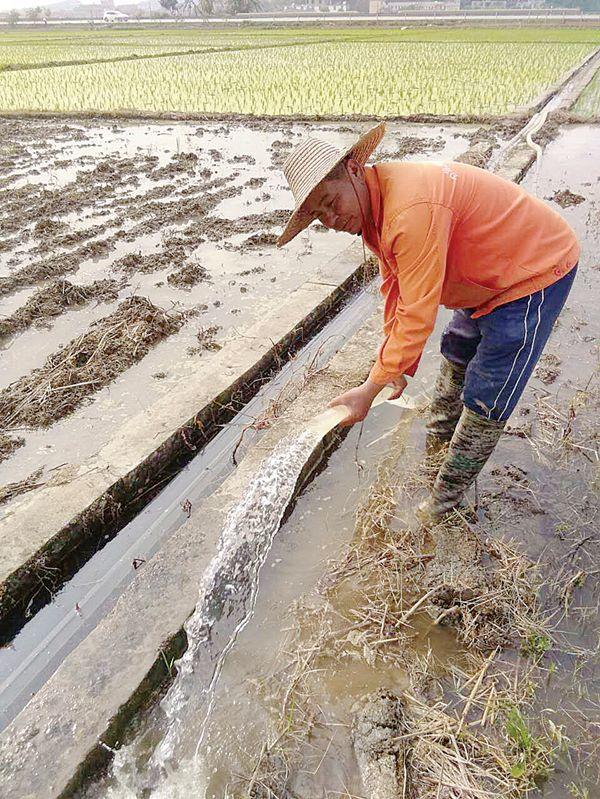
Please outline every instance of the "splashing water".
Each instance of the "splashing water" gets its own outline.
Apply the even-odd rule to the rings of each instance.
[[[192,789],[197,797],[202,795],[202,783],[206,784],[200,753],[218,679],[225,659],[241,631],[252,617],[257,597],[259,574],[293,493],[301,470],[323,434],[323,430],[310,428],[296,437],[282,440],[269,457],[264,460],[241,502],[229,513],[222,531],[217,552],[202,577],[196,609],[185,625],[189,647],[177,664],[177,677],[161,703],[166,720],[166,731],[153,752],[145,775],[140,773],[136,762],[140,759],[133,746],[121,749],[114,758],[113,775],[123,790],[109,795],[143,796],[166,797],[189,796]]]

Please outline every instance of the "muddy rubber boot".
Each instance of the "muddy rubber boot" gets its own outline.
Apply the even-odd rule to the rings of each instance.
[[[506,423],[488,419],[464,406],[446,455],[436,478],[430,497],[418,507],[418,517],[425,522],[434,522],[457,506],[466,491],[478,475],[497,444]]]
[[[442,357],[440,368],[435,384],[433,397],[428,410],[428,418],[426,426],[426,440],[425,444],[426,456],[420,471],[430,486],[434,482],[463,409],[461,395],[465,380],[466,367],[459,366]]]

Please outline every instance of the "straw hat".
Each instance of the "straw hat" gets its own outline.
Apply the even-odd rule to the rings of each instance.
[[[364,133],[355,144],[343,150],[337,148],[319,139],[307,137],[295,147],[283,165],[283,171],[292,191],[295,202],[295,207],[282,234],[277,241],[277,246],[282,247],[310,224],[316,216],[306,211],[303,206],[312,191],[324,179],[348,156],[364,165],[385,134],[385,123],[382,122]]]

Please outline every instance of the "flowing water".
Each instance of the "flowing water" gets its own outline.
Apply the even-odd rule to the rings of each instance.
[[[182,783],[189,790],[190,769],[196,771],[201,767],[195,756],[202,744],[206,722],[211,710],[215,686],[225,659],[237,638],[252,616],[258,589],[258,576],[294,491],[300,472],[321,437],[319,431],[309,429],[294,438],[282,440],[271,455],[263,463],[241,503],[230,512],[222,532],[218,551],[202,579],[196,609],[185,625],[189,647],[177,664],[177,677],[161,703],[164,734],[151,755],[147,769],[140,771],[133,765],[139,755],[135,746],[121,750],[115,760],[114,774],[126,794],[136,795],[141,791],[158,796],[177,796],[177,785]]]

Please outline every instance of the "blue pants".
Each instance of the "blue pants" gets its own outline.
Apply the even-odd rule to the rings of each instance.
[[[478,414],[497,421],[507,420],[515,407],[552,331],[553,325],[564,305],[577,271],[576,267],[555,283],[533,294],[497,307],[490,313],[476,319],[471,318],[472,310],[457,310],[442,335],[441,350],[443,356],[453,363],[467,367],[463,397],[464,404]]]

